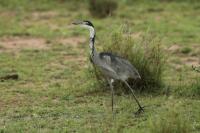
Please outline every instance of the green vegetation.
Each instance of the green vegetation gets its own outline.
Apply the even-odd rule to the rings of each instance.
[[[178,108],[176,104],[175,107],[171,107],[173,106],[171,105],[170,104],[168,108],[167,106],[168,112],[164,112],[162,116],[153,116],[156,118],[151,118],[150,123],[150,132],[153,133],[190,133],[192,132],[192,128],[191,123],[190,123],[188,118],[185,116],[183,111],[179,110],[179,106]]]
[[[116,11],[117,6],[117,2],[114,0],[89,0],[89,10],[94,17],[105,17],[112,14],[115,9]]]
[[[181,51],[183,54],[187,54],[191,52],[193,50],[191,48],[187,47],[183,47],[181,50]]]
[[[44,132],[48,133],[59,132],[124,132],[128,133],[165,132],[191,132],[198,133],[200,130],[199,73],[192,69],[192,65],[199,66],[200,48],[199,26],[200,18],[199,14],[200,10],[200,2],[197,0],[187,0],[183,1],[177,0],[134,0],[136,1],[128,0],[118,1],[118,7],[112,15],[102,19],[93,17],[88,9],[88,1],[75,0],[1,0],[0,5],[0,77],[15,73],[19,75],[19,80],[5,80],[0,82],[0,132],[17,132]],[[109,86],[105,85],[99,84],[95,77],[94,70],[88,59],[88,31],[74,27],[70,24],[75,20],[91,20],[94,24],[97,31],[97,35],[96,46],[99,51],[104,50],[113,51],[117,54],[129,59],[139,70],[144,78],[145,83],[149,77],[154,84],[138,84],[134,88],[139,90],[141,85],[146,85],[145,91],[136,91],[137,97],[145,107],[145,113],[135,117],[134,113],[137,109],[137,105],[133,100],[128,90],[116,84],[115,97],[115,118],[113,118],[111,108],[111,98]],[[160,61],[160,65],[154,65],[155,61]],[[149,59],[146,58],[141,62],[145,54]],[[146,53],[144,46],[148,44]],[[149,75],[145,72],[151,70]],[[119,28],[124,30],[119,32]],[[146,69],[142,69],[143,64]]]
[[[129,32],[125,30],[130,28],[126,27],[126,26],[119,29],[110,36],[112,37],[107,36],[103,46],[104,50],[105,51],[109,51],[116,54],[116,55],[120,55],[129,60],[138,70],[142,78],[141,80],[134,81],[131,81],[136,90],[138,89],[142,90],[146,90],[150,92],[152,92],[154,88],[159,88],[161,87],[163,83],[162,79],[164,68],[164,57],[163,52],[160,46],[161,44],[160,40],[152,35],[151,34],[153,33],[149,32],[145,33],[144,35],[138,38],[133,39],[132,36],[133,33],[129,33]]]
[[[192,80],[190,80],[191,83],[190,84],[188,83],[183,81],[179,81],[179,84],[175,90],[176,93],[181,96],[194,97],[199,97],[200,95],[200,79],[198,75],[197,77],[196,77]]]

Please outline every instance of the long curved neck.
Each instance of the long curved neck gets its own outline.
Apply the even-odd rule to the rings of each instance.
[[[90,41],[89,45],[90,49],[90,55],[93,56],[94,56],[94,55],[96,52],[94,45],[95,41],[95,31],[93,27],[89,27],[90,35]]]

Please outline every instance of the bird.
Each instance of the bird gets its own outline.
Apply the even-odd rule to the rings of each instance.
[[[137,69],[127,60],[121,57],[109,52],[100,52],[99,54],[95,48],[95,39],[96,35],[95,31],[94,26],[91,21],[85,20],[83,21],[76,21],[71,24],[78,25],[79,25],[84,28],[89,29],[90,36],[89,41],[90,55],[90,59],[93,64],[100,70],[105,77],[108,82],[109,86],[111,90],[112,100],[111,102],[112,106],[112,111],[113,113],[114,95],[114,90],[113,83],[117,80],[122,81],[130,90],[139,108],[136,114],[138,114],[142,112],[144,112],[144,110],[139,101],[136,97],[133,90],[130,86],[127,81],[129,78],[136,79],[141,79],[141,77]]]

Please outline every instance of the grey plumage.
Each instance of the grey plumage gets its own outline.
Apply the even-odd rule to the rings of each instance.
[[[118,56],[114,55],[111,53],[110,53],[103,52],[99,54],[99,56],[101,60],[101,62],[107,62],[104,64],[108,64],[114,71],[117,75],[118,76],[114,78],[116,79],[121,80],[128,80],[126,79],[131,78],[135,79],[140,78],[140,76],[136,68],[134,67],[133,66],[130,62]],[[112,76],[109,78],[113,78]]]
[[[113,109],[114,93],[113,86],[113,82],[116,80],[120,80],[126,84],[127,86],[131,91],[133,96],[137,103],[139,107],[139,109],[137,113],[141,113],[139,112],[143,111],[143,107],[142,107],[134,94],[133,90],[129,85],[126,80],[130,78],[135,79],[141,78],[139,73],[135,67],[127,60],[121,57],[114,55],[113,54],[108,52],[104,52],[98,53],[95,48],[94,46],[95,40],[95,32],[93,24],[89,21],[80,21],[78,22],[74,22],[73,24],[82,26],[89,29],[90,31],[90,45],[89,43],[90,49],[90,58],[92,63],[99,68],[102,73],[104,74],[107,79],[111,89],[112,99],[112,111]]]

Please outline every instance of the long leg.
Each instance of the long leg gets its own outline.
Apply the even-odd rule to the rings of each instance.
[[[124,81],[124,82],[128,87],[131,91],[133,96],[139,107],[138,113],[142,111],[144,111],[142,106],[140,104],[138,100],[135,95],[133,90],[127,82],[128,81]]]
[[[113,109],[114,99],[114,95],[113,84],[114,80],[112,79],[108,79],[108,82],[110,86],[112,98],[112,102],[111,100],[112,104],[112,111],[113,113]]]

